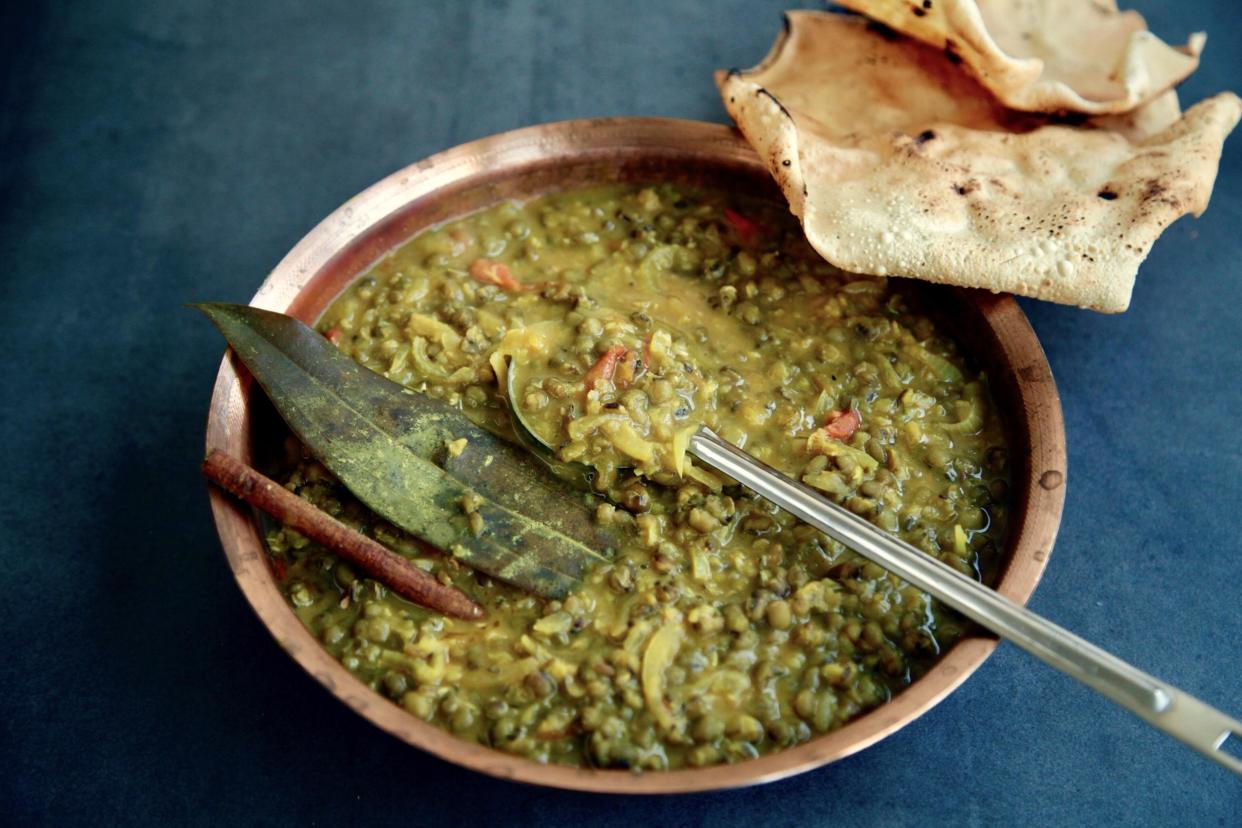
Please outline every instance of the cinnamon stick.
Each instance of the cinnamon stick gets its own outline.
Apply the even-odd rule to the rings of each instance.
[[[341,556],[404,598],[448,615],[466,619],[479,619],[485,610],[461,591],[443,584],[399,555],[347,526],[241,461],[219,450],[213,450],[203,463],[202,470],[209,479],[239,498],[272,516],[283,524]]]

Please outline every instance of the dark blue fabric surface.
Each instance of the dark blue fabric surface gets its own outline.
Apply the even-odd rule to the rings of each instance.
[[[267,271],[316,222],[350,196],[398,167],[468,139],[545,120],[646,113],[723,121],[709,71],[760,59],[778,28],[781,2],[502,2],[387,3],[114,2],[5,6],[0,15],[0,381],[7,399],[0,408],[0,541],[4,651],[0,658],[0,821],[27,824],[341,823],[359,816],[378,824],[964,824],[1240,824],[1242,782],[1006,644],[957,694],[900,733],[853,758],[792,780],[738,793],[630,801],[523,788],[462,771],[396,742],[347,710],[282,654],[242,599],[220,554],[197,469],[209,392],[222,349],[218,335],[179,304],[196,299],[247,301]],[[1059,544],[1032,606],[1079,633],[1237,715],[1242,713],[1242,347],[1242,137],[1227,145],[1210,212],[1170,228],[1141,271],[1132,310],[1116,318],[1024,301],[1059,381],[1070,443],[1068,498]],[[1184,104],[1242,82],[1242,29],[1235,2],[1138,3],[1158,33],[1175,40],[1200,27],[1211,33],[1204,65],[1182,88]]]

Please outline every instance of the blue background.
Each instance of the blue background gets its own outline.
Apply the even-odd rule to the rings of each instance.
[[[942,705],[882,744],[833,766],[757,790],[636,801],[525,788],[459,770],[397,742],[348,711],[282,654],[242,599],[219,552],[198,470],[208,396],[223,347],[217,333],[180,303],[193,300],[247,301],[271,266],[325,214],[390,171],[465,140],[542,121],[633,113],[724,121],[710,70],[758,61],[779,28],[782,2],[210,2],[7,4],[0,13],[0,412],[0,629],[0,823],[338,823],[360,816],[379,824],[490,823],[987,825],[1001,823],[1239,825],[1242,782],[1008,645]],[[1131,311],[1114,317],[1025,301],[1060,384],[1069,442],[1068,497],[1060,542],[1032,606],[1101,645],[1237,715],[1242,714],[1242,436],[1242,137],[1227,145],[1211,209],[1168,230],[1141,271]],[[1138,3],[1157,32],[1178,42],[1194,27],[1210,31],[1205,63],[1182,88],[1184,104],[1241,82],[1242,29],[1235,2]]]

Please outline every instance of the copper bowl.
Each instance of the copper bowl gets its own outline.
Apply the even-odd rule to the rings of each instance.
[[[333,299],[374,261],[423,228],[505,199],[522,199],[550,191],[615,182],[667,182],[720,188],[778,200],[782,198],[756,155],[735,131],[720,125],[670,119],[622,118],[563,122],[518,130],[459,146],[398,171],[342,205],[301,240],[261,285],[251,304],[314,322]],[[446,760],[497,777],[562,788],[617,793],[673,793],[737,787],[776,780],[838,760],[887,737],[934,706],[978,668],[998,644],[996,639],[979,632],[960,639],[927,674],[889,701],[839,729],[792,748],[736,764],[697,769],[641,773],[545,765],[462,740],[413,716],[367,687],[336,661],[298,620],[278,588],[254,512],[213,487],[209,497],[223,548],[240,588],[281,646],[333,694],[384,731]],[[1061,408],[1050,368],[1026,317],[1011,296],[932,287],[957,339],[989,375],[1009,433],[1014,476],[1011,527],[997,591],[1025,604],[1042,574],[1057,533],[1063,505],[1066,455]],[[219,448],[250,461],[259,437],[275,438],[255,415],[250,377],[226,354],[215,385],[207,426],[207,449]]]

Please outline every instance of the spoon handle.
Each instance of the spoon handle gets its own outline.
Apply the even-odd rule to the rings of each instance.
[[[1242,741],[1242,723],[1176,688],[1145,673],[882,530],[802,484],[783,475],[730,444],[703,426],[692,436],[688,451],[711,467],[733,479],[1000,636],[1092,688],[1211,759],[1242,776],[1242,760],[1220,749],[1230,735]]]

